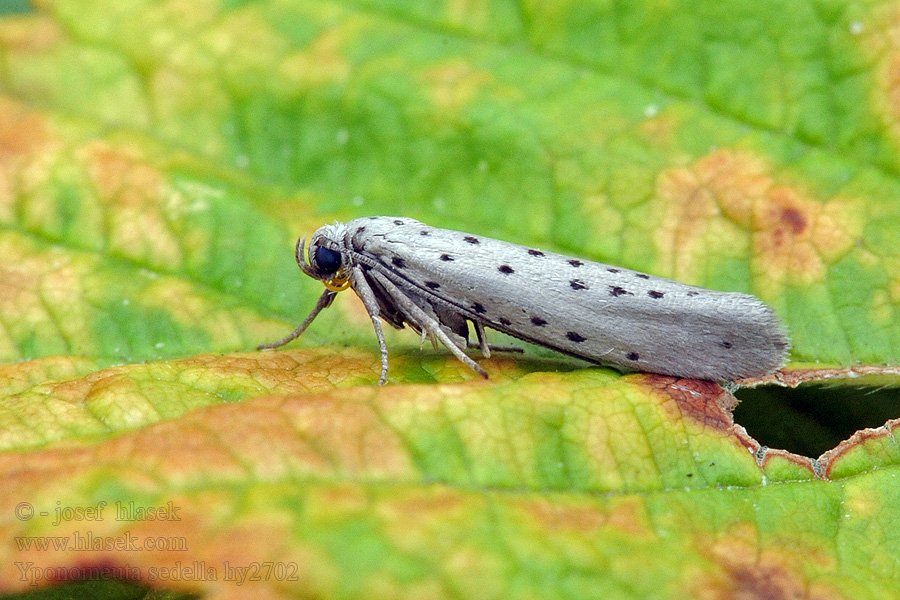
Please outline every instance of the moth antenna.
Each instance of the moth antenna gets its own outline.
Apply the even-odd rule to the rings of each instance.
[[[302,268],[306,265],[306,261],[304,257],[305,252],[304,251],[305,247],[306,235],[305,235],[300,238],[299,237],[295,246],[295,259],[298,265]]]
[[[303,273],[312,278],[317,279],[321,279],[315,272],[307,260],[306,255],[306,250],[305,246],[306,242],[306,234],[302,238],[298,239],[295,249],[295,258],[298,265],[303,272]]]

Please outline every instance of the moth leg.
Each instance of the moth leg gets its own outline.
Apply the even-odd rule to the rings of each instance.
[[[420,346],[420,350],[424,349],[424,345],[426,340],[430,341],[433,349],[437,350],[438,346],[437,339],[433,336],[428,333],[428,331],[423,328],[421,334]]]
[[[387,382],[388,362],[388,352],[383,332],[379,318],[379,309],[377,300],[372,290],[361,271],[358,267],[353,267],[350,272],[350,280],[354,290],[358,294],[364,305],[373,323],[381,354],[381,372],[378,384],[383,385]]]
[[[314,309],[300,325],[289,335],[275,342],[257,345],[257,350],[268,350],[278,348],[285,345],[300,336],[309,326],[320,312],[331,305],[337,293],[327,289],[319,298]]]
[[[418,332],[420,335],[420,351],[423,350],[426,341],[430,341],[434,349],[437,349],[437,342],[435,338],[429,334],[425,328],[421,328]],[[415,326],[412,327],[418,330],[419,328]],[[405,312],[403,316],[408,317]],[[408,321],[412,326],[412,321]]]
[[[521,347],[517,346],[501,346],[490,344],[488,344],[488,348],[489,348],[491,352],[512,353],[524,353],[525,349]],[[479,348],[480,350],[480,345],[470,344],[466,347],[471,348]]]
[[[478,345],[471,344],[471,341],[467,345],[468,348],[480,348],[485,358],[490,358],[492,352],[501,352],[524,353],[524,349],[517,346],[499,346],[488,344],[486,341],[486,336],[483,324],[477,321],[471,321],[474,323],[477,337]]]
[[[489,359],[491,355],[490,347],[487,343],[483,325],[480,321],[473,321],[475,328],[478,344],[484,357]]]
[[[462,362],[485,378],[489,377],[487,372],[479,365],[465,354],[442,329],[439,323],[430,317],[418,306],[406,296],[387,278],[376,271],[372,271],[371,275],[378,281],[404,311],[418,322],[420,326],[438,339]]]

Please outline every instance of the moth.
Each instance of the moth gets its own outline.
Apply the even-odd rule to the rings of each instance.
[[[487,379],[488,373],[463,351],[475,345],[488,358],[492,347],[486,342],[485,327],[594,363],[615,365],[629,370],[724,382],[770,374],[784,365],[789,343],[783,326],[771,308],[751,295],[710,290],[630,270],[462,232],[432,227],[410,218],[370,217],[321,227],[311,236],[307,255],[305,235],[296,245],[296,260],[303,273],[324,283],[326,289],[307,318],[287,338],[257,347],[261,350],[280,347],[300,336],[322,310],[330,306],[338,292],[351,288],[360,297],[372,321],[381,352],[380,385],[387,381],[388,353],[380,320],[398,329],[408,325],[423,337],[440,342],[462,362]],[[470,344],[469,322],[473,325],[478,344]]]

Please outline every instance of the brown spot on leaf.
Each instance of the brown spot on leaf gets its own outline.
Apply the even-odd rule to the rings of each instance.
[[[803,233],[807,229],[808,224],[804,216],[798,211],[791,208],[783,209],[782,216],[782,220],[787,226],[791,228],[792,232],[796,235]]]
[[[203,208],[189,205],[190,199],[171,190],[168,182],[158,170],[147,162],[135,151],[102,143],[95,143],[84,150],[84,157],[100,201],[107,210],[108,235],[111,249],[126,257],[169,268],[180,268],[183,258],[181,251],[185,240],[179,240],[170,224],[174,214]],[[194,230],[193,244],[206,244],[204,237]]]
[[[50,51],[59,44],[61,39],[68,39],[58,21],[47,19],[23,19],[17,22],[10,18],[0,32],[0,44],[7,53],[7,60],[34,59],[31,55],[43,53]]]
[[[725,579],[720,594],[715,597],[724,599],[761,600],[791,600],[804,597],[805,586],[797,573],[791,572],[779,565],[770,565],[745,563],[727,566],[724,571]]]
[[[42,274],[34,267],[37,267],[36,260],[18,264],[10,260],[10,256],[6,255],[3,262],[0,266],[0,280],[4,281],[0,288],[0,309],[7,318],[20,315],[25,311],[44,312],[36,310],[41,304],[40,294]],[[32,322],[34,319],[34,313],[32,313]],[[5,244],[0,244],[1,249]]]
[[[603,525],[607,518],[605,512],[601,506],[587,504],[579,506],[577,501],[567,502],[561,502],[557,500],[535,499],[537,500],[522,502],[522,510],[527,511],[528,515],[540,524],[541,529],[546,529],[551,531],[564,530],[575,531],[585,535],[593,534]]]
[[[843,597],[825,583],[817,583],[814,591],[810,589],[810,582],[805,574],[798,569],[797,565],[813,562],[828,570],[837,567],[828,552],[804,539],[798,538],[781,540],[782,548],[759,547],[759,532],[750,524],[742,523],[732,527],[716,539],[697,539],[694,545],[715,564],[719,567],[718,572],[704,575],[696,580],[690,596],[712,600],[792,600],[800,598],[814,598],[818,600],[838,599]]]
[[[634,539],[638,536],[648,538],[656,535],[647,515],[647,507],[645,502],[638,498],[619,497],[621,498],[611,498],[608,505],[608,522],[610,526],[626,533]]]
[[[393,509],[395,517],[403,527],[409,527],[409,519],[416,516],[427,515],[437,518],[446,517],[448,513],[462,508],[471,509],[480,504],[478,500],[474,500],[456,489],[441,486],[427,487],[420,492],[407,495],[397,495],[391,498],[385,503],[383,511],[387,513]]]
[[[19,160],[38,151],[51,141],[50,135],[46,127],[45,120],[40,113],[28,110],[18,103],[3,99],[0,103],[0,165],[5,165],[12,161]]]
[[[21,327],[11,327],[0,339],[0,352],[5,352],[7,356],[16,356],[22,350],[15,348],[15,340],[22,340],[22,336],[31,335],[50,343],[63,337],[70,344],[85,344],[82,348],[93,348],[88,340],[93,307],[85,305],[85,284],[95,263],[71,257],[68,252],[60,248],[45,249],[20,235],[7,235],[0,240],[0,299],[0,312],[8,323],[22,323]]]
[[[761,197],[770,181],[763,177],[757,161],[741,161],[734,155],[725,151],[712,154],[689,166],[662,172],[657,187],[657,193],[664,205],[664,213],[655,237],[655,244],[660,254],[660,263],[668,266],[666,270],[675,277],[684,280],[696,280],[702,271],[702,262],[708,252],[707,237],[722,234],[716,231],[729,232],[729,243],[747,236],[739,227],[749,223],[752,212],[753,198]]]
[[[47,128],[43,114],[25,108],[21,104],[5,99],[0,99],[0,219],[7,221],[15,218],[16,203],[25,189],[29,188],[34,180],[42,181],[48,177],[47,170],[53,162],[47,157],[55,141]],[[21,173],[26,168],[26,174]]]
[[[858,202],[838,198],[825,204],[805,198],[798,190],[784,186],[774,186],[758,205],[752,228],[755,233],[753,239],[753,255],[761,270],[768,274],[767,280],[771,283],[799,283],[807,285],[823,280],[829,262],[837,259],[847,251],[861,235],[862,228],[861,215],[863,211]],[[769,293],[775,294],[779,290],[773,290]]]
[[[555,531],[570,531],[582,535],[596,535],[601,528],[607,529],[611,528],[635,537],[653,537],[647,517],[645,504],[638,498],[622,498],[610,499],[606,506],[575,498],[560,498],[542,499],[519,502],[520,509],[526,513],[526,517],[537,522],[542,530]]]
[[[753,272],[766,273],[757,289],[763,296],[778,295],[780,288],[789,283],[808,285],[823,280],[827,265],[847,252],[861,235],[863,208],[860,200],[847,198],[812,198],[799,181],[782,182],[763,160],[749,153],[722,150],[702,158],[691,165],[663,173],[659,179],[658,193],[665,210],[655,240],[661,263],[672,276],[681,280],[696,280],[702,276],[709,256],[749,256],[755,263]]]
[[[721,431],[731,432],[734,424],[731,412],[737,404],[735,397],[719,385],[708,381],[692,379],[680,379],[668,376],[652,375],[645,375],[649,383],[669,396],[674,400],[678,411],[672,418],[688,417],[710,428]]]

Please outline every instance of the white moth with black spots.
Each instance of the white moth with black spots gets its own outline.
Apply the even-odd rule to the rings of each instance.
[[[633,271],[452,230],[438,229],[409,218],[372,217],[324,226],[313,234],[305,257],[305,237],[297,242],[296,259],[304,274],[323,281],[327,288],[306,320],[284,340],[259,346],[259,350],[279,347],[300,336],[323,308],[330,306],[337,292],[350,288],[360,297],[374,325],[381,352],[381,385],[387,381],[388,353],[379,318],[398,329],[407,324],[426,338],[441,342],[461,361],[486,378],[488,373],[462,351],[469,346],[469,322],[473,323],[478,346],[486,358],[491,356],[483,328],[487,327],[591,362],[617,365],[632,370],[724,382],[769,374],[783,366],[789,345],[783,326],[769,307],[751,295],[713,291]]]

